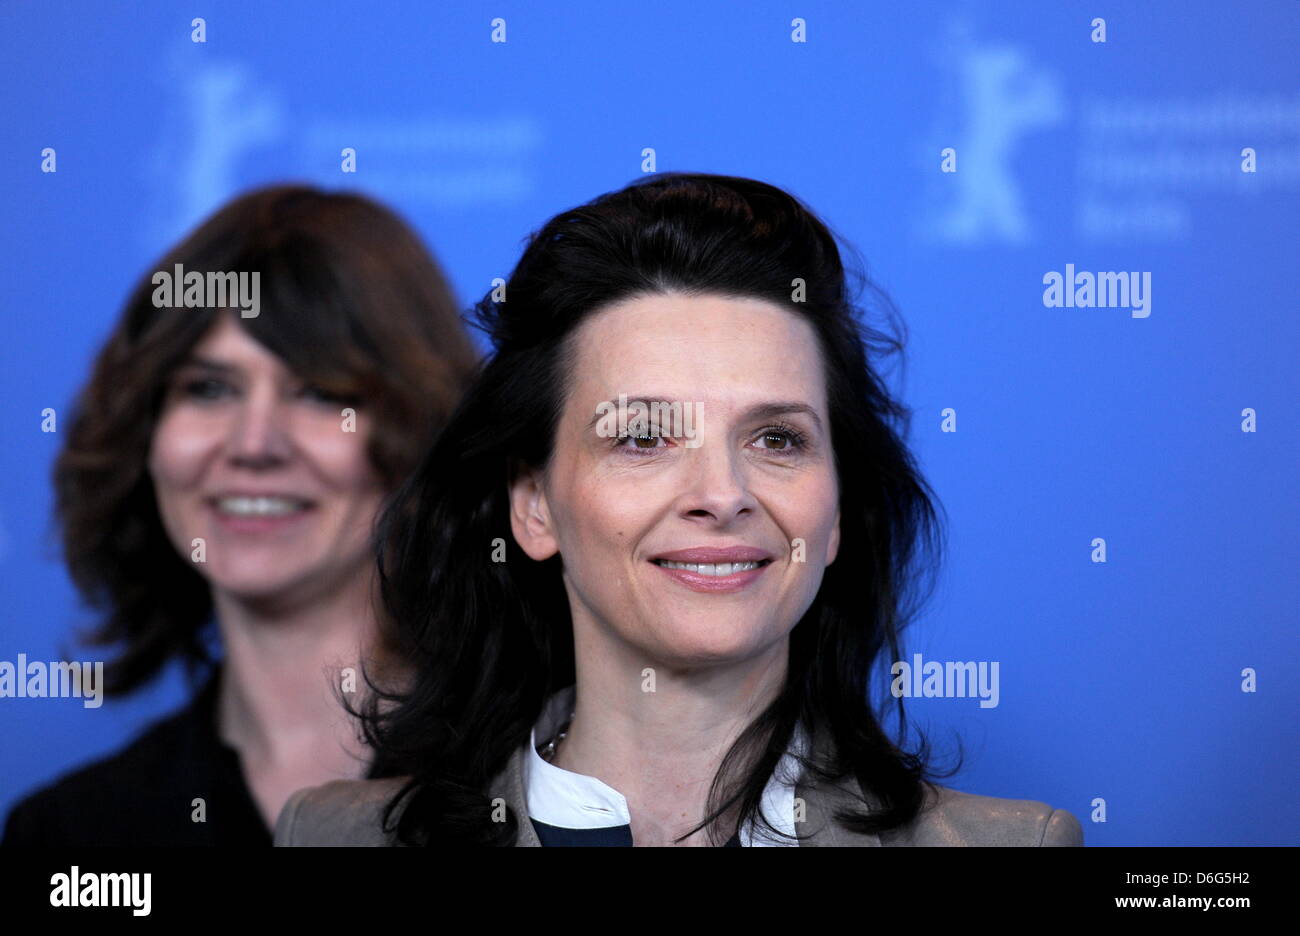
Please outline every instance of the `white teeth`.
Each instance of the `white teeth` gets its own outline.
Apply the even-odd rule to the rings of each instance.
[[[238,516],[282,516],[304,509],[306,505],[303,501],[289,498],[269,497],[229,497],[218,499],[217,506],[222,512]]]
[[[714,576],[724,576],[758,568],[760,563],[755,561],[745,562],[704,564],[694,563],[673,562],[664,560],[656,560],[658,564],[666,568],[687,570],[698,574]]]

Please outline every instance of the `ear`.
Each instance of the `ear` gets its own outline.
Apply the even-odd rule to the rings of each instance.
[[[837,556],[840,542],[840,511],[838,507],[836,513],[828,544],[827,551],[826,566],[832,564]]]
[[[511,525],[513,535],[520,548],[531,558],[537,561],[545,560],[558,553],[558,542],[554,533],[541,475],[531,467],[515,466],[508,482],[509,489]]]

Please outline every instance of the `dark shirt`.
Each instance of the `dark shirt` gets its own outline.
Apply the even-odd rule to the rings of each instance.
[[[554,826],[532,818],[531,822],[543,847],[629,847],[634,846],[629,825],[625,825],[588,829],[572,829]],[[739,837],[737,832],[724,845],[730,847],[740,847]]]
[[[59,847],[91,845],[124,846],[270,846],[273,838],[248,789],[237,752],[222,741],[217,732],[216,702],[219,674],[217,670],[187,708],[149,727],[139,738],[118,753],[74,771],[19,802],[10,813],[0,845]],[[205,801],[205,822],[194,821],[196,798]]]

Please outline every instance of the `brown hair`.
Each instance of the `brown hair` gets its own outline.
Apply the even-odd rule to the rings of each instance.
[[[105,669],[105,692],[123,695],[153,678],[171,658],[180,656],[192,672],[210,662],[203,631],[213,611],[208,584],[173,547],[161,522],[146,462],[170,375],[225,310],[217,308],[156,308],[153,271],[260,272],[261,308],[256,318],[236,317],[242,327],[298,375],[327,389],[355,394],[375,413],[369,455],[390,491],[408,474],[454,410],[479,358],[463,326],[450,285],[414,231],[392,211],[363,196],[292,185],[254,190],[228,203],[158,261],[139,281],[77,400],[67,441],[53,468],[57,518],[69,573],[85,601],[104,615],[84,639],[95,645],[125,645]]]

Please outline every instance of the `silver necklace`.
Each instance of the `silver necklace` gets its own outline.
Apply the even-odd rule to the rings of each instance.
[[[538,752],[541,757],[549,762],[553,761],[556,752],[560,743],[567,737],[568,731],[575,713],[571,712],[568,718],[559,732],[546,743]]]

